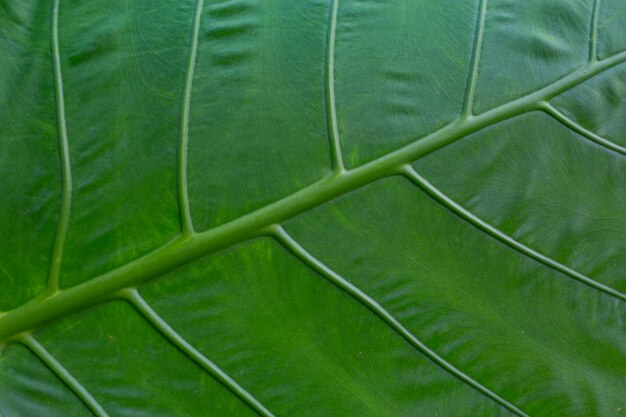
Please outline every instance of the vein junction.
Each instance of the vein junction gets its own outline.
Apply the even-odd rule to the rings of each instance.
[[[60,144],[62,156],[64,185],[63,204],[49,279],[49,290],[46,295],[9,312],[0,312],[0,349],[7,342],[23,343],[52,370],[82,401],[95,416],[107,417],[106,413],[93,397],[29,332],[48,322],[102,302],[117,298],[126,300],[166,339],[229,389],[260,416],[273,417],[272,413],[236,382],[186,341],[160,317],[141,297],[134,287],[213,252],[261,235],[271,235],[298,259],[363,304],[408,342],[438,365],[518,416],[527,417],[524,412],[456,368],[427,347],[373,299],[313,257],[278,225],[305,211],[385,177],[403,175],[465,220],[517,250],[592,287],[624,300],[626,296],[533,251],[477,218],[434,188],[407,164],[468,135],[527,112],[544,111],[567,127],[591,140],[616,152],[626,154],[625,149],[588,131],[569,119],[548,103],[550,99],[599,74],[626,61],[626,51],[601,61],[597,60],[596,46],[599,0],[595,0],[590,40],[589,61],[585,67],[535,92],[479,115],[472,112],[488,0],[481,0],[476,29],[474,50],[461,117],[453,123],[387,155],[352,170],[345,170],[342,159],[336,113],[334,83],[334,48],[339,0],[331,0],[330,6],[325,69],[326,107],[332,166],[330,175],[292,195],[231,222],[201,233],[194,233],[187,192],[187,154],[189,111],[203,0],[197,0],[180,121],[178,180],[182,231],[178,237],[145,256],[75,287],[58,291],[58,279],[64,240],[67,232],[71,202],[71,172],[63,100],[63,91],[58,42],[58,0],[54,0],[53,43]]]
[[[47,298],[34,300],[13,310],[0,314],[0,341],[10,342],[14,337],[31,330],[47,322],[110,299],[112,295],[125,288],[131,288],[208,254],[260,235],[266,234],[269,227],[283,222],[305,211],[380,179],[395,175],[402,175],[404,166],[409,163],[468,135],[524,113],[545,109],[545,103],[552,98],[597,75],[626,61],[626,50],[604,60],[594,62],[563,78],[535,92],[476,116],[465,116],[446,126],[393,152],[354,169],[334,173],[291,195],[233,221],[201,233],[183,234],[150,253],[136,260],[84,283],[55,293]]]

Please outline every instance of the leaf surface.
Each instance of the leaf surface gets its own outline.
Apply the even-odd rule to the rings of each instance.
[[[0,0],[0,258],[0,415],[4,416],[416,416],[618,417],[626,412],[626,264],[625,9],[620,0],[483,0],[461,1],[288,0],[156,1]]]

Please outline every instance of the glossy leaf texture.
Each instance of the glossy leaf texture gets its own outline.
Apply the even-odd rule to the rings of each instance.
[[[95,0],[0,0],[0,417],[48,416],[483,417],[618,417],[626,414],[626,7],[623,0]]]

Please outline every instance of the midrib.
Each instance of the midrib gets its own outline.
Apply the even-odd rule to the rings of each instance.
[[[393,152],[354,169],[332,174],[295,193],[265,207],[207,231],[188,235],[181,235],[145,256],[74,287],[58,291],[46,298],[38,298],[13,310],[0,314],[0,341],[6,342],[45,323],[94,305],[117,297],[116,293],[127,288],[131,288],[211,253],[257,236],[266,234],[268,227],[281,223],[310,209],[383,178],[401,174],[402,166],[475,132],[524,113],[541,109],[544,102],[585,81],[626,61],[626,50],[604,60],[592,63],[535,92],[476,116],[465,116],[446,126]]]

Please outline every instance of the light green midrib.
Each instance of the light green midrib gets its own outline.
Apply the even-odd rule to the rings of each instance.
[[[134,261],[79,285],[61,291],[45,299],[38,299],[0,315],[0,341],[9,341],[12,337],[31,330],[45,323],[109,299],[119,290],[134,287],[141,283],[159,276],[208,254],[261,234],[269,226],[280,223],[312,208],[385,177],[398,174],[404,165],[473,133],[518,115],[542,108],[542,103],[595,76],[626,61],[626,50],[606,59],[588,65],[535,92],[476,116],[464,117],[408,145],[359,167],[339,174],[332,174],[293,194],[265,207],[207,231],[189,235],[181,235],[150,253]]]

